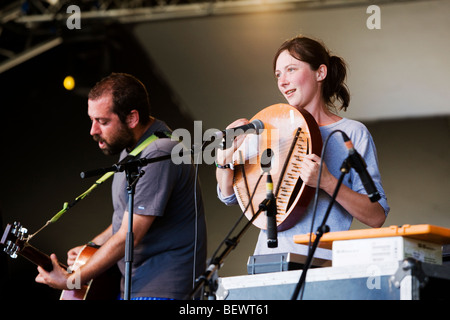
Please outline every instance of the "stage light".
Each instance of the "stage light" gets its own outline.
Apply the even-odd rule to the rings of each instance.
[[[66,76],[63,82],[63,85],[66,90],[70,90],[74,89],[75,85],[75,81],[73,77],[69,75],[70,76]]]

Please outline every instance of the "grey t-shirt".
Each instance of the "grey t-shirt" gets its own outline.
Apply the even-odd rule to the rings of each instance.
[[[378,201],[384,209],[387,216],[389,209],[384,191],[382,186],[375,145],[368,129],[361,123],[357,121],[344,118],[339,121],[327,126],[321,126],[320,130],[324,144],[329,135],[336,130],[341,130],[345,132],[352,142],[356,150],[364,159],[367,165],[367,171],[372,178],[379,193],[382,198]],[[313,218],[313,210],[314,200],[312,200],[309,205],[305,213],[295,226],[287,230],[278,233],[278,248],[268,248],[267,243],[267,234],[266,230],[261,230],[255,250],[254,255],[276,253],[290,252],[306,255],[308,250],[307,246],[294,243],[293,239],[294,235],[306,234],[310,232]],[[343,161],[348,157],[348,151],[340,133],[335,133],[330,138],[326,148],[324,160],[331,174],[338,178]],[[330,227],[330,231],[339,231],[348,230],[351,225],[353,217],[341,206],[335,201],[326,224]],[[324,216],[331,198],[324,190],[319,190],[318,204],[313,226],[311,230],[315,233],[322,222]],[[364,187],[358,174],[353,168],[344,178],[343,184],[355,191],[361,193],[366,194]],[[331,259],[331,251],[326,249],[317,248],[315,256],[319,258]],[[222,202],[228,205],[236,204],[237,202],[235,194],[224,199],[218,188],[218,195]]]
[[[134,249],[134,256],[132,270],[131,297],[151,297],[179,299],[183,298],[192,290],[193,282],[205,269],[206,257],[206,227],[202,197],[198,184],[196,196],[194,192],[194,181],[195,173],[193,165],[189,164],[176,165],[170,159],[152,163],[141,168],[145,173],[139,180],[137,184],[134,198],[134,213],[141,215],[151,215],[156,217],[149,230],[142,240]],[[113,217],[113,233],[117,232],[121,225],[124,212],[128,210],[128,201],[127,184],[125,172],[115,174],[112,186],[114,212]],[[165,155],[170,155],[172,148],[178,143],[168,138],[160,138],[152,143],[141,152],[139,158],[153,158]],[[163,122],[156,120],[142,138],[138,144],[157,131],[170,131]],[[123,259],[118,262],[119,268],[124,275],[125,263]],[[120,157],[122,159],[129,154],[124,150]],[[192,268],[195,262],[196,268],[195,275]],[[125,279],[122,277],[122,293]]]

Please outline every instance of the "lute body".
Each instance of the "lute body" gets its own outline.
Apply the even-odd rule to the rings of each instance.
[[[305,155],[313,153],[320,156],[322,147],[322,140],[319,128],[312,115],[305,111],[300,111],[288,104],[277,104],[268,107],[257,113],[250,121],[257,119],[264,123],[264,130],[259,135],[253,134],[248,135],[241,146],[234,152],[234,176],[233,187],[240,206],[249,221],[258,210],[259,204],[266,198],[266,185],[265,178],[260,179],[262,172],[261,164],[267,161],[265,154],[269,148],[273,156],[270,162],[270,172],[273,182],[273,191],[276,199],[277,211],[276,219],[278,231],[286,230],[294,226],[302,216],[314,194],[315,189],[305,185],[300,177],[301,163]],[[252,223],[262,229],[267,229],[267,219],[261,214]]]

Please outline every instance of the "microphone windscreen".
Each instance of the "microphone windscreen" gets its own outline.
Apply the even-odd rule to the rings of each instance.
[[[256,119],[251,122],[254,125],[257,132],[264,129],[264,123],[260,120]]]

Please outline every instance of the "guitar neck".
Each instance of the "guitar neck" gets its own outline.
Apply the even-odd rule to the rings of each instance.
[[[24,246],[23,247],[18,253],[25,258],[37,265],[40,266],[47,271],[49,272],[54,269],[53,268],[52,262],[50,257],[44,253],[40,251],[27,242],[24,242]],[[68,267],[61,263],[58,264],[63,268],[66,269]]]

